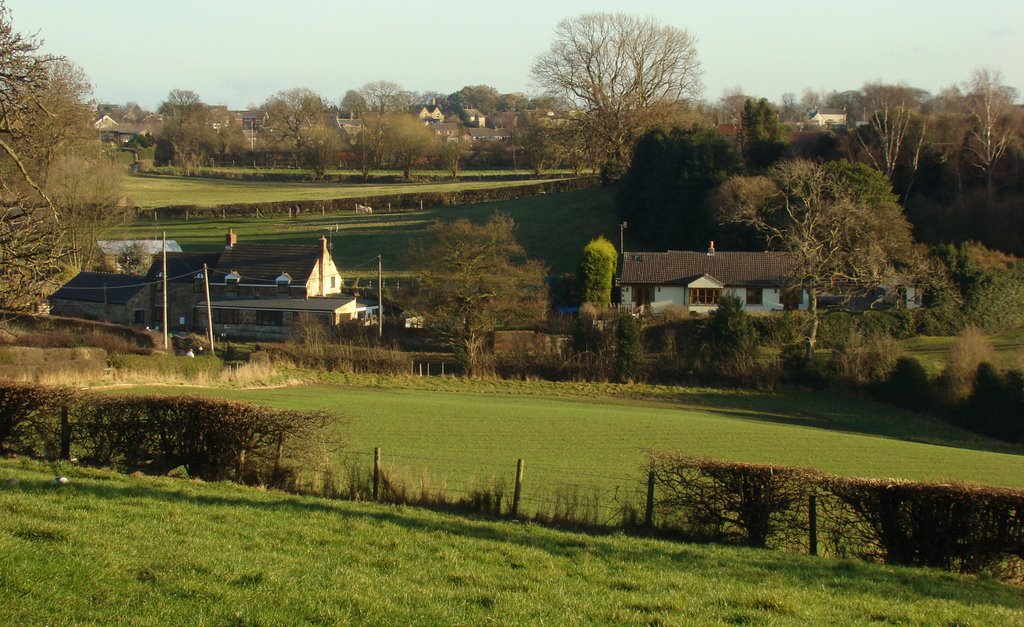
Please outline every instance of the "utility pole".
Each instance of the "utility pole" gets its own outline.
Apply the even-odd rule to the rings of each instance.
[[[383,314],[382,289],[382,255],[377,255],[378,267],[378,312],[377,316],[378,320],[378,334],[379,338],[382,338],[383,330]]]
[[[214,341],[212,315],[212,305],[210,296],[209,281],[209,272],[206,264],[204,262],[203,269],[205,293],[207,306],[208,338],[210,345],[211,355],[215,355],[214,346]]]
[[[161,287],[162,295],[162,327],[165,351],[169,349],[168,314],[168,296],[167,291],[168,287],[167,274],[167,248],[166,231],[163,232],[162,253],[162,283]]]

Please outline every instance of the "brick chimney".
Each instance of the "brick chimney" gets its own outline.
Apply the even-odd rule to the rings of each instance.
[[[714,241],[712,240],[711,239],[710,244],[706,254],[709,256],[714,256],[716,251],[715,250]]]
[[[232,249],[237,242],[237,234],[233,233],[233,229],[229,228],[229,230],[225,237],[225,249]]]

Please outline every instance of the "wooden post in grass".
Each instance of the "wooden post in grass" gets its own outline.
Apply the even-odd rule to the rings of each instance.
[[[381,450],[379,447],[375,447],[374,451],[373,474],[373,501],[379,501],[379,490],[381,474],[380,471],[380,454]]]
[[[66,461],[70,459],[71,429],[69,419],[69,414],[67,405],[63,405],[60,410],[60,446],[59,459]]]
[[[654,496],[655,486],[655,473],[653,470],[649,472],[647,484],[647,492],[644,523],[644,527],[648,529],[653,529],[653,523]]]
[[[519,516],[519,507],[520,503],[523,477],[524,461],[521,457],[517,462],[516,476],[511,514],[513,518]]]
[[[817,524],[816,495],[809,495],[809,555],[818,555]]]
[[[275,454],[274,468],[272,476],[274,482],[280,481],[281,475],[281,470],[283,459],[284,442],[285,438],[284,433],[280,433],[278,437]]]

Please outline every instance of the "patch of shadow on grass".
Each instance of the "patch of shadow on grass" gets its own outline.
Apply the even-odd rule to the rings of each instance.
[[[44,527],[22,527],[12,532],[13,537],[32,542],[47,543],[47,542],[60,543],[65,542],[69,539],[67,533],[59,529]]]
[[[263,573],[255,573],[253,574],[248,574],[242,575],[230,581],[230,585],[236,587],[250,587],[259,585],[263,583],[264,579]]]

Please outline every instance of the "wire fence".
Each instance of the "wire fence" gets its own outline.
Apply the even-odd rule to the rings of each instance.
[[[374,451],[342,449],[335,453],[345,466],[348,485],[337,491],[357,497],[380,500],[446,506],[487,502],[489,513],[547,520],[560,520],[588,526],[619,527],[627,519],[635,519],[649,504],[644,504],[645,474],[638,466],[636,475],[594,472],[547,464],[532,464],[520,458],[515,464],[450,457],[442,458],[401,451],[384,451],[379,448]]]

